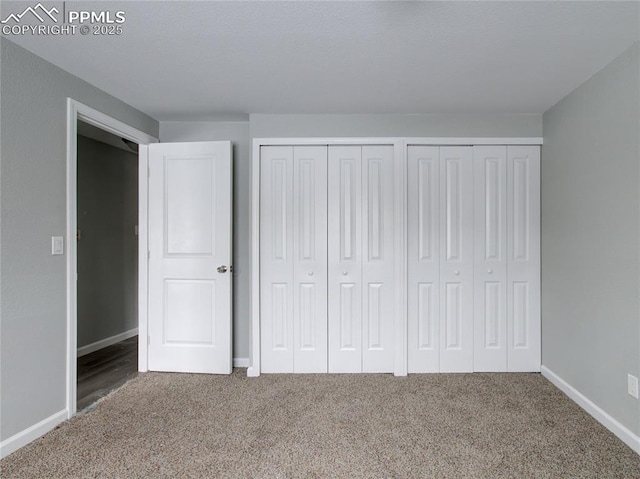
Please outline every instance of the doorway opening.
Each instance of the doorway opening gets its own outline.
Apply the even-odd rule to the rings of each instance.
[[[67,102],[67,381],[67,414],[70,419],[78,409],[82,409],[138,372],[147,370],[147,209],[147,145],[159,142],[155,138],[122,122],[69,98]],[[115,162],[125,162],[126,170],[115,168]],[[106,378],[94,379],[105,370],[110,371]],[[94,389],[93,397],[84,390],[87,385]],[[105,161],[114,156],[122,159]],[[83,369],[89,363],[89,374]],[[137,341],[137,334],[144,340]],[[140,153],[135,152],[139,144]]]
[[[77,284],[77,410],[84,410],[99,399],[137,375],[138,321],[138,144],[79,120],[77,126],[77,227],[76,242],[78,279]]]

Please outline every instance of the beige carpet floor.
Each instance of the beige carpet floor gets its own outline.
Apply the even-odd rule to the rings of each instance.
[[[471,374],[411,375],[403,379],[387,375],[264,375],[258,378],[246,378],[245,370],[237,370],[230,376],[147,373],[137,377],[98,403],[94,410],[77,417],[1,461],[1,477],[8,478],[304,478],[640,478],[640,457],[538,374]]]

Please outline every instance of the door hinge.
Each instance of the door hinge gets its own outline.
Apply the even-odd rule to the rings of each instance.
[[[148,337],[148,344],[149,346],[151,342],[150,337],[149,335]]]
[[[148,167],[147,170],[147,175],[149,179],[150,176],[150,167]]]
[[[150,259],[150,250],[148,250],[148,259]]]

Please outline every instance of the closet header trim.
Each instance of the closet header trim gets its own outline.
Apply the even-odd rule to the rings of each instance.
[[[341,137],[339,138],[254,138],[253,143],[254,147],[266,145],[289,145],[293,146],[298,145],[340,145],[363,144],[367,145],[374,144],[394,144],[400,142],[408,146],[413,145],[459,146],[488,145],[543,145],[543,137],[360,137],[356,138],[348,137]]]

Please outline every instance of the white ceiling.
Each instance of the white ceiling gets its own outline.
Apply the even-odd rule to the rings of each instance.
[[[240,119],[251,113],[542,113],[638,40],[640,28],[638,2],[279,2],[84,2],[84,8],[127,12],[122,36],[21,36],[11,40],[159,120]],[[67,2],[66,9],[77,8],[78,2]]]

